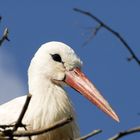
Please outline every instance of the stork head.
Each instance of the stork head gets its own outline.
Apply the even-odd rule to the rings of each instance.
[[[42,45],[36,53],[34,57],[31,62],[30,69],[29,67],[29,72],[31,75],[33,70],[35,73],[43,78],[49,79],[49,81],[58,86],[63,86],[66,84],[68,85],[80,93],[99,108],[108,115],[118,122],[119,122],[119,118],[109,104],[100,93],[89,79],[82,73],[81,69],[82,63],[75,53],[70,47],[63,43],[54,41]]]

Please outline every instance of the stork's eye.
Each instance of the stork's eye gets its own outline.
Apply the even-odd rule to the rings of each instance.
[[[54,61],[61,62],[62,62],[62,60],[59,54],[51,54],[52,57]]]

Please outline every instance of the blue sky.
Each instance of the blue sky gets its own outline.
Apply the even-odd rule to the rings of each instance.
[[[0,15],[4,18],[0,24],[0,30],[1,34],[5,27],[9,28],[9,34],[10,42],[5,42],[0,49],[0,86],[2,90],[0,92],[0,103],[3,103],[15,97],[23,95],[28,92],[27,79],[27,70],[31,59],[36,51],[43,43],[54,40],[64,42],[72,47],[80,57],[84,64],[83,69],[84,73],[95,83],[98,88],[107,99],[119,115],[121,121],[119,124],[115,122],[99,110],[97,108],[75,91],[69,88],[68,91],[76,110],[78,122],[81,130],[81,134],[83,135],[95,129],[101,128],[104,132],[96,136],[91,139],[100,139],[105,140],[119,131],[138,126],[140,121],[140,117],[138,114],[140,111],[140,67],[135,61],[127,62],[126,60],[130,55],[118,40],[111,34],[104,29],[102,29],[92,41],[86,47],[81,47],[90,34],[89,28],[96,26],[96,23],[91,19],[83,15],[77,13],[72,10],[75,7],[90,11],[103,20],[107,24],[120,33],[126,40],[140,58],[140,48],[139,46],[140,42],[139,38],[140,30],[139,26],[140,24],[140,19],[139,15],[140,11],[139,4],[140,6],[140,1],[136,0],[131,1],[123,0],[114,1],[110,0],[106,1],[96,0],[91,1],[81,0],[70,1],[60,0],[43,0],[39,1],[27,0],[22,1],[12,0],[13,1],[3,0],[0,4]],[[125,138],[124,140],[140,139],[139,133]]]

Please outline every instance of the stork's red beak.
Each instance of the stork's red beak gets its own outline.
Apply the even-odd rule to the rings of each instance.
[[[90,101],[94,104],[104,112],[118,122],[119,122],[119,118],[113,110],[109,104],[100,93],[96,88],[89,80],[80,70],[79,68],[76,68],[71,71],[67,71],[66,74],[65,82],[70,86],[79,92],[84,96]]]

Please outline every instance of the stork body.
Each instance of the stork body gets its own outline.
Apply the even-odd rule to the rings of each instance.
[[[63,119],[64,117],[68,117],[69,115],[73,115],[74,121],[68,124],[63,127],[42,135],[36,136],[33,137],[33,140],[71,140],[79,136],[79,131],[75,121],[75,117],[73,108],[70,100],[65,90],[64,91],[64,86],[66,83],[81,93],[92,102],[98,106],[102,110],[113,118],[118,121],[118,117],[105,100],[99,93],[96,89],[80,70],[82,63],[71,48],[63,43],[57,42],[51,42],[45,44],[41,46],[33,58],[29,67],[28,74],[28,78],[29,92],[32,96],[28,109],[23,120],[23,123],[28,125],[27,129],[30,130],[44,128],[48,127],[58,121]],[[25,96],[14,99],[11,101],[0,106],[0,124],[9,124],[14,123],[17,119],[19,115],[25,101]],[[21,138],[25,140],[29,138]]]

